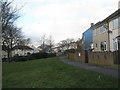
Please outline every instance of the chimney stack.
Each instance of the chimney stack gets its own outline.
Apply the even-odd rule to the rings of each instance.
[[[94,23],[91,23],[91,27],[94,26]]]

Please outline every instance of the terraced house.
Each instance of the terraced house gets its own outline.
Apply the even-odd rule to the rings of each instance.
[[[93,48],[92,49],[93,38],[93,34],[92,36],[93,32],[92,34],[93,30],[93,28],[92,28],[94,25],[94,23],[91,23],[91,27],[84,32],[83,35],[83,49],[86,50],[90,50],[90,52]]]
[[[118,50],[118,39],[120,36],[120,32],[119,34],[120,30],[120,9],[119,9],[112,14],[102,21],[95,24],[93,30],[93,42],[94,50],[92,51],[114,51]]]
[[[94,49],[92,50],[96,52],[97,51],[109,51],[110,50],[109,47],[110,46],[109,43],[109,37],[108,28],[105,27],[105,25],[108,26],[107,22],[104,21],[100,22],[99,22],[94,25],[93,32],[93,43]]]
[[[113,13],[110,17],[111,17],[109,21],[109,31],[112,33],[109,34],[110,42],[110,51],[114,51],[118,50],[119,46],[118,48],[118,40],[120,37],[120,9],[117,10],[117,11]]]

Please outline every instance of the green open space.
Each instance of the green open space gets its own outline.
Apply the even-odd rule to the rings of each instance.
[[[68,65],[59,60],[59,57],[52,57],[54,58],[50,58],[35,60],[21,62],[7,63],[3,63],[3,76],[2,74],[3,81],[2,79],[3,84],[3,88],[118,88],[118,79],[98,73],[91,71]]]

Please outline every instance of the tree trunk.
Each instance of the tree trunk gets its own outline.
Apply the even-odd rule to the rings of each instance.
[[[10,62],[10,52],[8,51],[7,50],[8,62]]]
[[[8,62],[11,62],[12,54],[12,52],[10,51],[7,52],[8,56]]]

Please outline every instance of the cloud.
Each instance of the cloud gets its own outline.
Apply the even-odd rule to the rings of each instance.
[[[29,1],[26,7],[25,6],[23,11],[25,15],[19,23],[19,26],[23,26],[23,31],[25,34],[25,35],[34,38],[32,39],[37,41],[37,40],[40,36],[40,35],[44,33],[48,35],[51,34],[54,36],[56,42],[59,42],[60,40],[64,40],[64,39],[73,37],[74,38],[80,38],[82,37],[82,33],[90,27],[90,23],[96,23],[104,19],[111,14],[116,10],[117,10],[117,4],[118,0],[29,0]],[[21,22],[23,23],[20,23]]]

